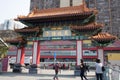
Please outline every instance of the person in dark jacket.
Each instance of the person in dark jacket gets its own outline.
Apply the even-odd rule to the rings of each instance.
[[[80,71],[81,69],[80,74],[81,80],[83,80],[83,78],[86,80],[88,80],[85,75],[86,67],[82,59],[81,58]]]
[[[56,63],[54,67],[55,71],[55,74],[53,79],[56,80],[58,80],[58,72],[60,68],[58,63]]]

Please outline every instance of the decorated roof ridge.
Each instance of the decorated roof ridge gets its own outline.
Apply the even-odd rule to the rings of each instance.
[[[13,29],[17,32],[39,32],[39,27],[25,27],[21,29],[15,29],[15,28]]]
[[[103,24],[94,22],[91,23],[86,25],[80,26],[70,26],[70,28],[75,29],[91,29],[103,27]]]
[[[90,37],[94,40],[99,41],[109,40],[113,40],[117,39],[117,37],[112,35],[108,33],[103,32],[101,33],[100,33],[97,35]]]
[[[54,16],[63,15],[70,14],[68,15],[73,14],[81,14],[85,15],[86,13],[86,15],[92,13],[92,12],[96,13],[98,11],[94,9],[90,9],[86,7],[86,6],[82,4],[83,5],[78,6],[64,7],[60,8],[56,8],[44,9],[41,10],[35,9],[26,16],[18,16],[19,19],[22,18],[37,17],[45,17]]]

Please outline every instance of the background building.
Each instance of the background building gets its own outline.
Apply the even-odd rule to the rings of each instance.
[[[0,30],[4,30],[3,29],[4,24],[2,24],[4,23],[0,24]]]
[[[5,20],[4,23],[3,22],[0,26],[0,30],[14,30],[14,28],[23,28],[27,25],[25,25],[20,22],[12,20]]]
[[[33,8],[43,9],[54,8],[63,7],[72,6],[76,6],[82,4],[82,0],[31,0],[30,9],[31,10],[35,9]]]
[[[120,8],[119,10],[120,6],[120,0],[85,0],[87,4],[88,7],[91,8],[97,8],[97,9],[99,12],[96,19],[97,19],[97,22],[103,23],[105,26],[103,30],[103,32],[107,32],[117,36],[120,38],[120,26],[119,28],[120,20]],[[81,4],[83,0],[31,0],[30,9],[30,11],[34,9],[34,8],[41,9],[55,8],[60,7],[75,6],[79,5]]]
[[[119,10],[120,6],[119,3],[120,5],[120,0],[86,0],[87,4],[88,7],[93,8],[98,8],[96,9],[100,12],[99,13],[97,17],[97,21],[103,23],[104,23],[105,26],[103,30],[105,32],[107,32],[117,36],[120,38],[120,24],[119,26],[120,22],[120,13],[119,15],[120,11],[120,8]]]

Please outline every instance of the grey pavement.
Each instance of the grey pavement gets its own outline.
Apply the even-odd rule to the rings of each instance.
[[[28,69],[24,69],[23,68],[22,73],[13,73],[10,69],[8,72],[4,72],[0,74],[0,80],[53,80],[54,72],[54,70],[46,69],[39,69],[37,74],[30,74],[28,73]],[[61,74],[59,71],[59,80],[81,80],[79,76],[74,76],[74,71],[72,70],[61,70]],[[95,72],[93,71],[90,71],[90,73],[89,71],[87,75],[89,76],[87,76],[88,80],[95,80]]]

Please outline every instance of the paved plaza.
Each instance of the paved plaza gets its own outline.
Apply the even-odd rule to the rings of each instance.
[[[39,69],[38,74],[30,74],[29,75],[28,70],[25,69],[21,72],[23,73],[13,73],[10,69],[8,72],[4,72],[0,74],[0,80],[53,80],[54,72],[54,70],[44,69]],[[61,73],[59,73],[59,80],[81,80],[79,76],[74,76],[74,71],[72,70],[61,70]],[[94,76],[95,78],[94,71],[90,71],[89,73],[88,71],[88,77],[87,75],[88,80],[95,80]]]

